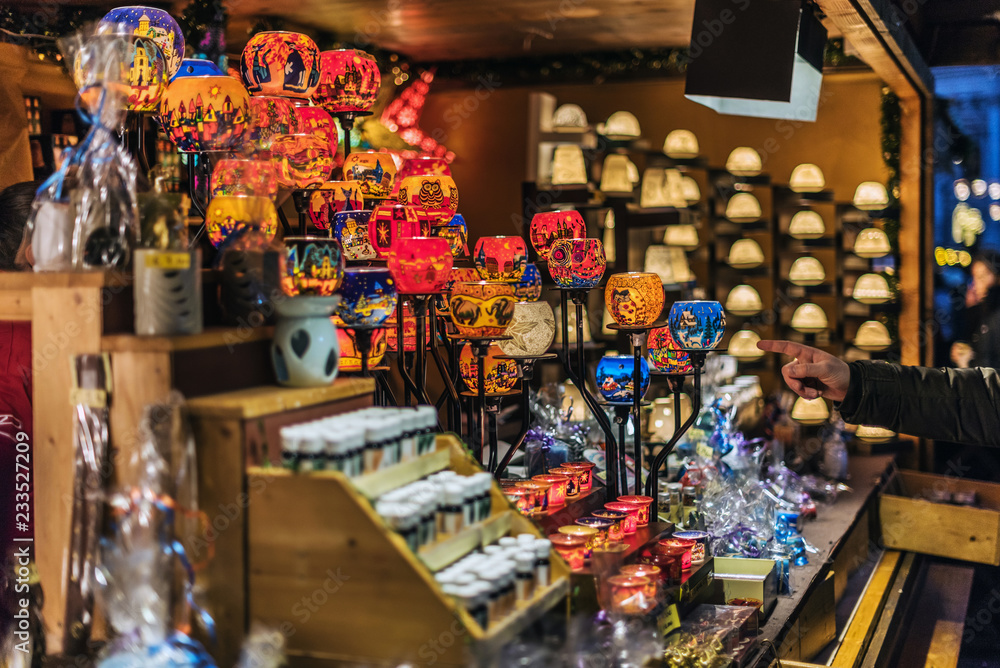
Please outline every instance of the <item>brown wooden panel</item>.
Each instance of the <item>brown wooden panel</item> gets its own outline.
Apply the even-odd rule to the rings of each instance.
[[[887,548],[945,557],[985,564],[1000,565],[1000,553],[997,548],[1000,543],[1000,514],[995,511],[932,503],[923,500],[884,495],[880,501],[880,516],[884,544]]]

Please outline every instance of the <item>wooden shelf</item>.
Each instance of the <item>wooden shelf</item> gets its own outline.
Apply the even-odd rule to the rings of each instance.
[[[421,549],[417,554],[430,571],[436,572],[459,560],[473,551],[495,542],[500,537],[508,534],[511,528],[513,511],[506,511],[488,518],[464,529],[458,533]]]
[[[113,271],[83,271],[79,272],[0,272],[0,290],[27,290],[33,288],[64,288],[87,287],[102,287],[112,285],[123,285],[131,283],[131,277],[121,272]]]
[[[450,452],[446,449],[439,449],[409,461],[400,463],[385,469],[355,478],[351,480],[354,487],[370,501],[392,490],[416,481],[447,468],[450,462]]]
[[[268,326],[253,328],[209,328],[198,334],[175,336],[142,336],[131,334],[104,335],[101,339],[102,350],[106,352],[172,352],[218,348],[229,348],[233,346],[257,341],[271,340],[275,328]]]
[[[373,393],[375,384],[373,379],[357,377],[338,377],[331,386],[308,388],[292,388],[276,386],[263,386],[191,399],[187,404],[190,414],[201,417],[211,417],[227,419],[247,419],[329,403]]]

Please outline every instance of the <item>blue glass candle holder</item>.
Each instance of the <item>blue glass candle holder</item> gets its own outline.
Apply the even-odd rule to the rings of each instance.
[[[675,341],[684,349],[697,349],[708,350],[716,348],[725,334],[726,319],[722,304],[716,301],[678,301],[672,305],[668,319],[668,325]]]
[[[375,328],[383,325],[395,309],[397,300],[397,289],[389,269],[380,267],[359,267],[345,269],[344,279],[337,294],[341,297],[337,307],[337,314],[347,327],[364,327]]]
[[[609,356],[602,357],[598,364],[596,374],[597,388],[606,401],[616,403],[634,403],[634,367],[635,359],[631,356]],[[640,358],[640,397],[644,395],[649,386],[650,378],[649,366],[644,358]]]
[[[522,301],[538,301],[542,294],[542,277],[537,267],[534,263],[527,263],[523,274],[520,280],[514,284],[514,291],[517,298]]]

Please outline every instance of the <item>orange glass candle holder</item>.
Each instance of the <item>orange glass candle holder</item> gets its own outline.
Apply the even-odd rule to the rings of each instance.
[[[532,476],[532,480],[540,482],[548,483],[552,486],[549,492],[549,508],[565,505],[567,497],[567,490],[569,479],[565,476],[549,474],[538,475]]]
[[[514,282],[519,280],[523,274],[527,260],[527,250],[523,238],[515,236],[498,236],[496,237],[481,237],[475,246],[474,257],[477,270],[483,280]]]
[[[580,477],[578,472],[564,467],[557,467],[549,469],[548,473],[555,475],[565,475],[569,480],[567,488],[567,497],[573,497],[578,496],[580,492]]]
[[[608,541],[618,542],[623,540],[625,535],[624,526],[631,518],[628,512],[603,509],[596,509],[591,512],[591,516],[613,522],[613,525],[608,528]]]
[[[586,225],[580,213],[574,210],[536,213],[533,217],[529,229],[529,238],[541,261],[548,261],[553,244],[560,239],[573,239],[586,237]]]
[[[552,246],[548,260],[549,272],[555,282],[563,288],[590,288],[596,286],[603,277],[607,264],[603,243],[596,239],[558,239]]]
[[[685,550],[682,559],[682,570],[686,571],[691,569],[692,565],[692,552],[696,541],[694,541],[672,538],[669,538],[658,541],[658,549],[673,547],[679,547]]]
[[[272,200],[276,197],[278,189],[277,172],[273,163],[269,161],[236,159],[226,158],[216,162],[212,176],[212,196],[224,195],[229,196],[262,197]]]
[[[354,211],[363,209],[363,196],[357,184],[353,182],[337,181],[327,181],[312,191],[309,195],[309,216],[312,223],[317,229],[324,230],[335,228],[336,224],[336,215],[343,211]]]
[[[683,566],[684,555],[689,552],[683,547],[679,546],[658,546],[657,550],[651,558],[664,574],[664,582],[666,586],[680,585],[684,571]]]
[[[343,166],[343,172],[345,180],[357,182],[365,198],[382,199],[389,197],[397,170],[394,162],[389,154],[376,152],[359,152],[350,154],[346,159]]]
[[[436,175],[421,175],[417,176],[408,176],[399,180],[399,186],[397,192],[397,199],[400,204],[414,206],[433,214],[449,218],[457,212],[459,201],[459,193],[456,183],[450,176]]]
[[[649,360],[655,369],[671,373],[690,373],[693,369],[689,354],[681,350],[679,344],[675,341],[669,328],[665,326],[651,330],[648,337],[647,343],[649,354]]]
[[[343,320],[337,316],[333,316],[334,323],[337,327],[337,331],[340,348],[339,372],[361,372],[361,352],[357,349],[356,335],[354,330],[344,325]],[[385,329],[374,329],[371,333],[371,349],[368,360],[369,367],[379,366],[387,350],[387,341]]]
[[[461,336],[471,338],[480,338],[499,337],[505,334],[513,318],[516,301],[512,288],[508,283],[479,281],[477,282],[458,282],[452,286],[449,299],[449,308],[452,321]]]
[[[398,192],[398,186],[402,179],[413,176],[453,176],[448,163],[444,158],[427,156],[421,157],[411,158],[404,160],[399,169],[397,175],[397,181],[393,193]]]
[[[276,136],[300,133],[294,102],[289,98],[270,96],[252,96],[249,101],[249,108],[250,112],[248,125],[243,138],[243,144],[245,152],[254,153],[270,151],[272,139]]]
[[[320,55],[320,74],[319,81],[313,96],[315,102],[331,113],[368,111],[373,106],[378,94],[381,82],[381,76],[377,62],[373,57],[364,51],[351,49],[323,51]]]
[[[623,503],[630,504],[638,509],[638,513],[636,517],[637,521],[637,527],[648,526],[650,519],[650,508],[654,501],[652,497],[637,495],[618,496],[617,501]]]
[[[580,491],[585,494],[593,489],[593,471],[596,465],[591,462],[566,462],[561,467],[574,470],[580,472]]]
[[[603,541],[599,539],[599,532],[596,528],[573,524],[559,527],[558,532],[563,535],[577,536],[586,540],[586,546],[584,556],[585,561],[590,561],[594,549],[603,545]]]
[[[549,536],[549,540],[556,551],[567,563],[572,571],[581,571],[585,565],[585,556],[588,542],[586,538],[582,536],[557,533]]]
[[[649,578],[636,576],[622,575],[616,575],[607,579],[607,585],[611,589],[610,596],[612,612],[630,616],[644,615],[655,603],[649,600],[647,595],[651,582]]]
[[[641,563],[639,564],[631,564],[623,566],[620,570],[621,575],[636,577],[644,577],[650,579],[650,585],[647,590],[647,598],[653,602],[658,598],[660,585],[664,576],[661,568],[655,565]]]
[[[533,481],[523,481],[519,483],[520,487],[531,492],[534,496],[534,512],[539,513],[547,512],[548,506],[549,491],[551,488],[551,483],[545,483],[531,480]]]
[[[216,249],[222,246],[229,237],[241,229],[254,226],[267,236],[268,241],[273,240],[277,232],[278,224],[277,212],[272,201],[265,197],[249,197],[220,195],[213,198],[206,209],[206,230],[209,240]]]
[[[605,291],[605,303],[608,311],[617,324],[625,326],[646,327],[657,321],[662,314],[665,298],[662,282],[658,274],[647,272],[628,272],[610,275]]]
[[[636,533],[638,525],[639,509],[637,505],[620,502],[610,502],[605,504],[605,508],[609,510],[624,512],[629,516],[623,521],[622,525],[623,531],[625,535],[631,535]]]
[[[280,187],[288,189],[305,189],[319,186],[328,180],[333,168],[334,157],[325,138],[306,134],[275,135],[271,141],[270,150],[278,171],[278,182]]]
[[[528,490],[517,487],[503,489],[505,496],[515,507],[522,515],[530,515],[534,509],[534,501],[533,494]]]
[[[442,291],[449,277],[453,264],[453,258],[448,241],[433,237],[410,237],[397,240],[389,253],[387,265],[396,282],[398,292],[402,294],[434,294]]]
[[[320,81],[320,54],[315,42],[305,34],[283,31],[264,31],[256,34],[247,42],[240,60],[240,73],[250,93],[297,98],[310,98]]]
[[[329,145],[331,154],[335,156],[338,154],[339,142],[339,135],[336,123],[327,111],[320,107],[301,105],[295,107],[294,111],[297,121],[297,128],[296,132],[324,137]]]
[[[167,137],[183,152],[206,151],[229,151],[238,149],[242,142],[249,118],[249,95],[240,82],[229,76],[193,76],[173,79],[160,99],[160,120]]]
[[[497,359],[504,353],[498,345],[491,345],[484,360],[484,385],[486,394],[500,394],[512,391],[516,386],[518,378],[518,369],[515,360]],[[459,358],[459,371],[466,385],[472,393],[478,392],[478,358],[471,343],[466,343],[462,348]]]
[[[368,228],[370,239],[378,257],[383,258],[387,257],[397,239],[429,236],[429,226],[422,223],[414,207],[387,204],[378,206],[374,209],[369,220]]]

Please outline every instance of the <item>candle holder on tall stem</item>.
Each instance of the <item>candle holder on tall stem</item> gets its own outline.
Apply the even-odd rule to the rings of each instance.
[[[490,463],[483,462],[483,451],[488,445],[497,441],[496,428],[496,414],[499,410],[499,404],[502,397],[511,396],[512,392],[496,393],[486,393],[485,364],[490,348],[495,342],[509,340],[509,336],[483,337],[474,337],[456,336],[453,340],[469,342],[477,359],[476,388],[475,392],[467,391],[460,393],[475,400],[474,410],[470,414],[470,418],[475,414],[477,422],[478,439],[470,439],[475,445],[474,455],[478,461],[486,466],[492,465],[489,470],[494,470],[496,463],[496,447],[490,454]],[[492,415],[489,419],[489,428],[487,424],[488,412]]]

